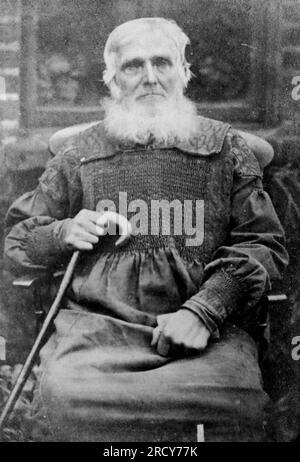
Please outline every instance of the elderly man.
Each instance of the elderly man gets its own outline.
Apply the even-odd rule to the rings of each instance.
[[[70,140],[69,144],[48,164],[36,190],[15,201],[8,214],[5,254],[8,266],[44,270],[66,261],[75,249],[81,250],[81,257],[65,301],[56,319],[54,331],[41,352],[40,373],[33,409],[37,424],[36,439],[88,441],[194,441],[204,432],[206,441],[256,441],[264,439],[263,410],[268,400],[263,390],[254,342],[246,332],[235,325],[239,319],[255,318],[255,307],[273,279],[279,278],[287,262],[283,233],[269,198],[263,190],[259,163],[242,138],[225,123],[197,116],[195,105],[183,95],[191,75],[184,53],[188,38],[175,22],[160,18],[142,18],[120,25],[109,36],[104,53],[106,67],[104,79],[112,95],[104,102],[105,116],[103,121]],[[109,209],[127,217],[132,227],[132,238],[122,246],[115,246],[117,237],[110,230],[111,223],[103,218],[103,211]]]

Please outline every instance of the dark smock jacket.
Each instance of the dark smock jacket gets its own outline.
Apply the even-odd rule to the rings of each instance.
[[[273,279],[279,278],[287,262],[282,229],[269,198],[262,188],[262,175],[257,160],[244,141],[226,124],[199,116],[199,134],[188,142],[163,145],[154,142],[148,145],[124,144],[107,136],[101,122],[74,138],[48,165],[35,191],[26,194],[12,205],[7,216],[8,235],[4,246],[7,268],[43,271],[67,261],[71,254],[63,240],[66,222],[83,209],[97,210],[104,201],[129,219],[137,220],[137,213],[143,229],[124,246],[117,249],[114,245],[117,236],[104,236],[91,252],[82,252],[65,304],[56,319],[56,330],[41,352],[41,372],[34,405],[34,411],[40,424],[37,438],[57,440],[136,441],[196,441],[198,426],[204,425],[205,440],[258,440],[262,438],[262,411],[267,399],[261,387],[255,346],[251,338],[234,324],[255,314],[255,307]],[[173,312],[183,307],[196,313],[212,334],[212,340],[205,353],[185,358],[160,357],[150,345],[157,315]],[[170,213],[170,227],[166,226],[166,217],[152,212],[160,201],[182,208],[182,216]],[[193,237],[186,226],[189,212],[197,232]]]

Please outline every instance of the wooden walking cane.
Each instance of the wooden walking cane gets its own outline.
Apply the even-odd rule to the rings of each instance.
[[[34,344],[24,365],[10,394],[6,404],[0,416],[0,440],[1,438],[1,434],[19,396],[31,371],[35,360],[40,349],[48,329],[52,323],[58,312],[60,303],[71,280],[79,257],[79,250],[76,250],[73,254],[68,265],[54,302],[51,306],[41,329]],[[103,226],[113,223],[119,226],[120,233],[121,235],[115,243],[116,247],[123,245],[130,237],[132,233],[132,228],[131,224],[124,216],[112,211],[105,211],[100,213],[100,216],[97,222],[96,228],[99,235],[105,235],[108,229],[104,230]]]
[[[67,288],[72,278],[79,256],[79,252],[77,249],[73,254],[67,267],[55,299],[49,310],[42,327],[20,373],[12,390],[1,414],[0,419],[0,436],[17,401],[31,371],[35,360],[39,352],[48,329],[51,325],[59,310],[59,306]]]

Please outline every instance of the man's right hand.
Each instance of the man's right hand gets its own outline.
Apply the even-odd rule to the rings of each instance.
[[[101,228],[98,226],[96,227],[97,220],[100,218],[101,214],[97,212],[89,210],[83,209],[72,219],[68,219],[63,227],[62,234],[62,238],[64,243],[69,249],[76,250],[92,250],[94,246],[98,243]]]

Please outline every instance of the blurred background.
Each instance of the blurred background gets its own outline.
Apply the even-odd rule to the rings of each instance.
[[[107,92],[102,80],[104,44],[110,31],[117,25],[134,18],[148,16],[161,16],[174,19],[192,40],[186,53],[194,75],[187,93],[196,102],[200,114],[229,122],[235,127],[258,134],[268,140],[274,148],[274,159],[265,171],[264,184],[271,196],[286,233],[291,263],[280,289],[289,295],[289,308],[275,324],[273,335],[274,343],[267,375],[270,383],[276,383],[273,393],[275,399],[287,395],[296,376],[296,383],[300,382],[299,362],[291,360],[291,338],[300,334],[300,138],[300,0],[39,0],[0,0],[0,251],[3,246],[4,217],[8,207],[17,196],[35,187],[49,157],[48,138],[61,127],[101,119],[100,100]],[[4,277],[1,282],[2,306],[18,305],[17,320],[13,327],[4,310],[0,310],[0,324],[16,329],[15,339],[24,338],[23,344],[17,348],[17,359],[22,359],[33,335],[28,319],[31,315],[28,302],[22,293],[12,294]]]
[[[101,96],[107,93],[101,78],[104,69],[103,54],[104,43],[111,30],[121,22],[140,16],[162,16],[174,18],[191,39],[192,45],[188,52],[194,76],[188,93],[193,99],[205,101],[220,101],[228,99],[244,98],[249,87],[250,55],[251,28],[249,18],[251,7],[248,1],[232,2],[231,6],[223,2],[201,1],[133,1],[106,1],[90,0],[83,2],[68,0],[62,1],[40,1],[37,35],[37,55],[38,103],[51,105],[68,104],[95,105]]]

